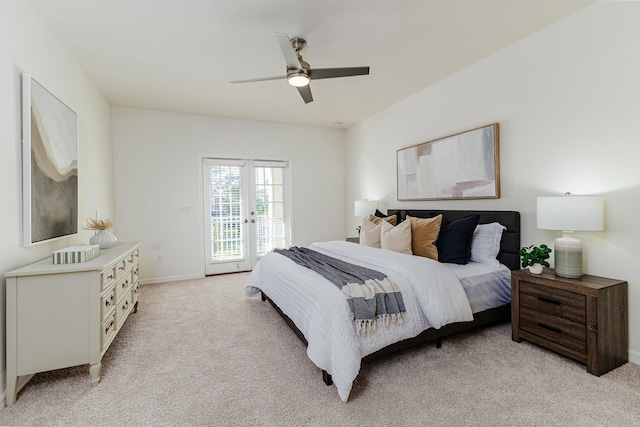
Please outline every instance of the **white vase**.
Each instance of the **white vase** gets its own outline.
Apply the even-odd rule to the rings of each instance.
[[[535,274],[541,274],[543,270],[543,266],[541,264],[537,263],[535,264],[526,268],[528,268],[530,273]]]
[[[89,242],[94,245],[96,244],[100,245],[100,248],[103,249],[111,248],[116,243],[117,239],[113,234],[106,230],[99,230],[91,237]]]

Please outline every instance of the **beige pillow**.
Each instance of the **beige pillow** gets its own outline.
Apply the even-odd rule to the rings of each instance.
[[[381,249],[387,249],[402,253],[412,254],[412,247],[411,226],[408,221],[401,223],[397,226],[394,226],[386,221],[381,221]]]
[[[365,217],[363,217],[362,225],[360,232],[360,244],[374,247],[379,248],[381,247],[381,224],[376,224]]]
[[[379,224],[383,220],[388,222],[393,225],[396,225],[397,221],[397,217],[395,214],[390,216],[382,218],[381,217],[377,217],[373,215],[370,215],[366,218],[375,224]]]
[[[419,218],[408,216],[406,222],[410,222],[411,226],[412,242],[412,249],[414,254],[416,255],[438,260],[438,251],[435,244],[439,235],[442,219],[442,215],[431,218]]]

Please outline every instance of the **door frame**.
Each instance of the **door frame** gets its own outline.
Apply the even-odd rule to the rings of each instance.
[[[206,209],[204,195],[205,186],[204,182],[206,169],[204,165],[205,160],[210,159],[214,159],[234,161],[246,161],[287,162],[286,175],[288,186],[287,207],[286,205],[287,214],[290,220],[289,228],[290,240],[292,244],[295,240],[293,208],[294,193],[293,172],[293,161],[289,158],[283,157],[261,156],[237,156],[219,155],[211,153],[200,153],[198,156],[199,188],[199,211],[201,216],[202,232],[199,237],[201,276],[204,277],[208,274],[206,272],[207,254],[206,246],[209,242],[206,234],[208,227],[208,218],[205,214]],[[255,254],[255,248],[248,248],[252,252],[250,268],[252,269],[259,259]],[[251,183],[251,194],[255,191],[254,187],[256,183]],[[230,272],[248,271],[238,269]],[[247,239],[249,239],[249,232],[246,232]],[[214,273],[217,274],[225,274],[223,273]]]

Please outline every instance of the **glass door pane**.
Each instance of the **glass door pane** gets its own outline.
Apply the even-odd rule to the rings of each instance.
[[[289,226],[287,220],[285,200],[285,167],[257,166],[254,169],[255,182],[256,224],[256,255],[259,257],[276,248],[289,247]]]
[[[211,262],[241,259],[245,257],[244,238],[244,231],[242,225],[242,212],[243,212],[241,187],[242,185],[241,166],[232,166],[212,165],[209,170],[210,182],[210,205],[211,209],[210,226]]]

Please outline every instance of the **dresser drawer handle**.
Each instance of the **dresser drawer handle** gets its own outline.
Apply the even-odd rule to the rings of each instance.
[[[125,311],[127,310],[125,309],[127,309],[129,305],[129,301],[127,300],[122,306],[122,310]]]
[[[106,336],[109,332],[109,331],[112,327],[114,323],[114,321],[111,321],[107,327],[105,329],[105,334]]]
[[[558,301],[548,298],[539,296],[538,299],[541,301],[557,305],[561,305],[562,303]]]
[[[107,279],[111,280],[112,278],[113,280],[114,276],[115,275],[111,274],[107,276]]]
[[[113,304],[114,300],[114,296],[112,294],[109,299],[105,301],[105,306],[107,307]]]
[[[558,328],[553,327],[540,323],[538,323],[538,327],[539,326],[546,329],[556,333],[562,333],[562,330]]]
[[[122,283],[122,289],[126,289],[128,286],[128,280],[124,280],[126,281]]]

